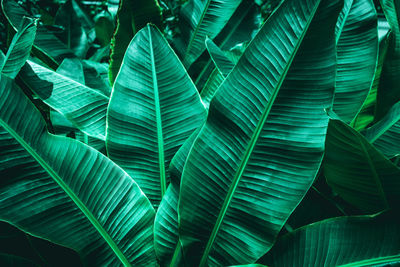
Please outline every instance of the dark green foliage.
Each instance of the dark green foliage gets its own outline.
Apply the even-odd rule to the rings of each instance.
[[[7,266],[295,266],[394,266],[400,262],[400,228],[397,215],[400,202],[400,59],[399,0],[109,0],[99,1],[57,0],[2,0],[0,20],[0,221],[0,266]]]

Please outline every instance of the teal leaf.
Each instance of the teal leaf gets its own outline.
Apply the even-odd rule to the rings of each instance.
[[[183,171],[178,205],[180,242],[186,258],[195,266],[240,264],[253,262],[268,251],[285,222],[310,187],[321,164],[328,121],[325,111],[332,103],[336,69],[334,27],[342,5],[342,1],[306,1],[288,0],[283,2],[259,31],[233,69],[218,90],[211,102],[207,121],[193,145]],[[172,266],[178,262],[173,257]]]
[[[391,207],[398,207],[400,198],[400,169],[398,168],[371,144],[359,133],[343,122],[332,118],[329,124],[326,145],[326,151],[324,163],[324,172],[327,182],[338,195],[351,204],[360,209],[366,212],[378,212]]]
[[[86,264],[96,266],[109,265],[155,265],[155,257],[153,245],[153,222],[155,213],[149,201],[134,181],[119,167],[99,152],[69,138],[51,135],[47,132],[45,123],[38,111],[17,86],[3,75],[0,82],[0,173],[2,185],[0,189],[0,218],[33,235],[73,249],[80,253]]]
[[[377,17],[374,4],[372,0],[347,0],[345,5],[351,7],[343,9],[344,15],[344,20],[337,22],[342,24],[339,27],[337,45],[337,70],[335,94],[333,108],[336,114],[346,122],[349,123],[353,120],[360,110],[370,90],[374,78],[378,54],[378,44]]]
[[[166,190],[169,179],[168,166],[174,154],[195,129],[201,125],[205,118],[206,112],[194,85],[180,61],[157,28],[152,25],[148,25],[135,35],[126,52],[121,69],[114,84],[107,115],[107,134],[106,143],[109,157],[119,165],[132,176],[155,206],[158,206]]]

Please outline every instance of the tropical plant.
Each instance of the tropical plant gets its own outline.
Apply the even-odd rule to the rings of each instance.
[[[400,222],[397,214],[400,201],[400,75],[399,0],[382,0],[380,4],[370,0],[266,0],[104,1],[98,6],[73,0],[51,1],[47,5],[33,1],[2,0],[2,26],[8,30],[1,42],[6,49],[0,55],[0,262],[4,266],[369,266],[384,266],[400,264]]]

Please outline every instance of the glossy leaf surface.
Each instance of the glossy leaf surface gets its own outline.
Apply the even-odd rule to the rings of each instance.
[[[107,119],[107,148],[109,156],[135,179],[154,205],[157,206],[165,193],[169,179],[168,166],[174,154],[195,129],[199,127],[205,118],[206,112],[195,87],[180,61],[156,27],[148,25],[137,33],[128,48],[124,58],[123,64],[115,82],[109,105]]]
[[[326,146],[326,151],[324,165],[324,173],[328,183],[333,189],[337,193],[345,200],[355,206],[367,212],[377,212],[390,207],[398,207],[400,198],[400,170],[380,152],[374,147],[359,133],[339,120],[332,119],[329,124]]]
[[[372,0],[346,0],[346,4],[351,6],[342,10],[344,19],[340,21],[337,44],[337,70],[335,94],[333,109],[337,115],[346,122],[350,123],[358,113],[370,90],[374,76],[377,62],[378,52],[378,44],[377,17],[374,4]]]
[[[154,211],[150,203],[138,186],[124,171],[100,153],[72,139],[48,134],[45,123],[40,114],[17,86],[3,75],[0,82],[0,172],[2,179],[0,193],[0,218],[32,234],[72,248],[80,253],[87,264],[96,266],[105,265],[155,265],[155,256],[153,246],[153,227]]]
[[[207,121],[193,145],[183,172],[179,202],[179,233],[185,256],[194,265],[227,265],[253,262],[271,248],[276,236],[292,211],[298,204],[311,185],[321,162],[324,149],[324,142],[328,121],[324,109],[330,107],[333,95],[335,68],[335,41],[333,37],[334,28],[342,3],[338,1],[285,1],[271,17],[251,42],[235,67],[222,84],[211,102]]]

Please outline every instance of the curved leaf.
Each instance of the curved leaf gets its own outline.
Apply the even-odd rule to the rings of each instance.
[[[183,59],[183,63],[187,68],[203,53],[206,48],[204,43],[207,35],[211,39],[215,38],[227,23],[234,12],[241,2],[241,0],[189,0],[181,10],[180,19],[181,21],[180,26],[182,35],[177,44],[177,49],[180,53]]]
[[[366,139],[382,152],[387,158],[392,158],[400,154],[400,103],[398,103],[393,106],[385,116],[379,122],[375,124],[365,132]]]
[[[377,212],[389,207],[397,207],[400,202],[400,169],[395,166],[391,161],[386,158],[377,150],[359,133],[339,120],[331,120],[329,124],[326,145],[326,151],[324,163],[324,173],[328,183],[333,189],[337,193],[346,201],[363,210],[369,212]]]
[[[115,32],[111,42],[110,64],[109,69],[109,79],[111,84],[113,84],[120,69],[124,55],[131,40],[139,30],[143,28],[148,23],[160,24],[161,16],[161,12],[157,0],[135,1],[137,0],[120,0],[118,11],[116,15],[117,19],[117,23]]]
[[[328,120],[324,110],[331,106],[334,86],[335,66],[335,52],[334,27],[342,4],[338,1],[308,1],[286,0],[273,14],[251,42],[235,67],[222,84],[211,102],[207,121],[193,145],[183,172],[179,202],[179,228],[180,238],[186,258],[191,260],[193,265],[227,265],[253,262],[269,250],[284,223],[310,187],[321,163]]]
[[[211,39],[207,38],[205,40],[206,46],[211,58],[219,71],[226,77],[234,67],[235,63],[230,60],[224,53]]]
[[[229,20],[219,34],[215,37],[214,42],[223,50],[227,51],[239,44],[250,41],[254,36],[262,24],[262,20],[260,8],[253,0],[242,0],[241,4],[237,8]],[[207,63],[199,73],[199,74],[196,78],[195,83],[198,88],[203,88],[205,85],[212,71],[212,63],[210,58]]]
[[[108,97],[84,85],[33,62],[28,60],[26,65],[21,69],[21,75],[24,81],[33,92],[44,102],[63,115],[75,125],[79,129],[88,135],[104,140],[105,136],[106,114],[108,102]]]
[[[389,40],[389,44],[386,57],[382,69],[381,79],[380,79],[377,97],[376,120],[380,120],[394,104],[400,101],[400,79],[399,81],[400,73],[400,28],[399,24],[400,20],[400,12],[398,0],[381,0],[381,5],[391,29],[391,34]]]
[[[44,62],[54,69],[61,63],[64,58],[71,57],[75,57],[72,51],[65,46],[59,39],[42,24],[39,22],[37,26],[36,35],[32,49],[33,53]],[[1,5],[6,18],[13,28],[17,31],[19,24],[20,26],[24,16],[29,17],[33,17],[19,5],[17,1],[11,0],[2,0]]]
[[[52,135],[47,132],[44,120],[20,89],[3,75],[0,82],[0,174],[2,178],[0,190],[0,219],[9,222],[31,234],[71,248],[80,252],[87,265],[117,265],[122,263],[127,266],[131,264],[155,265],[155,256],[153,248],[153,227],[154,211],[150,203],[134,181],[120,168],[100,153],[72,139]]]
[[[167,188],[169,176],[167,168],[174,154],[195,129],[199,127],[205,118],[206,112],[195,87],[179,60],[162,35],[154,26],[148,25],[136,34],[128,48],[120,71],[115,82],[108,109],[107,120],[107,134],[106,143],[109,156],[134,178],[155,206],[158,205]]]
[[[354,128],[359,131],[364,129],[374,121],[375,115],[376,104],[377,92],[382,71],[383,64],[386,57],[389,42],[388,41],[389,36],[390,28],[388,23],[384,17],[378,17],[378,28],[379,48],[379,52],[377,66],[375,73],[373,84],[369,94],[363,105],[361,110],[357,116],[354,120],[352,124]]]
[[[24,18],[21,23],[22,23],[17,33],[14,37],[3,60],[0,64],[0,69],[3,74],[13,79],[14,79],[26,61],[29,56],[35,36],[36,32],[36,21],[28,18]]]
[[[400,262],[400,230],[398,217],[392,216],[381,215],[377,216],[365,216],[343,217],[325,220],[320,222],[303,227],[281,238],[262,262],[270,266],[290,267],[295,266],[389,266],[390,263],[394,264]]]
[[[349,124],[355,117],[359,111],[370,90],[374,76],[377,62],[378,48],[377,17],[374,4],[372,0],[346,0],[346,6],[350,2],[350,8],[342,11],[349,13],[344,15],[345,19],[339,23],[341,23],[337,45],[337,69],[336,84],[333,109],[338,116]]]

